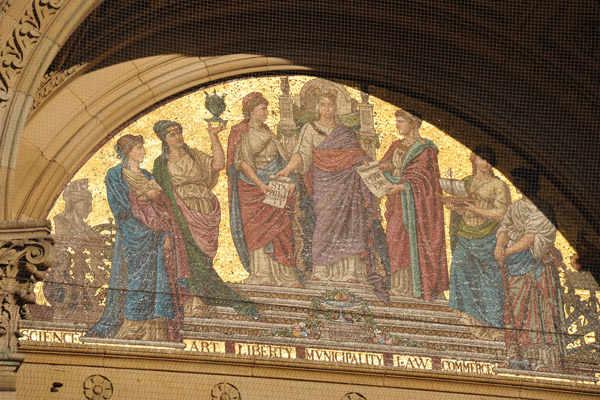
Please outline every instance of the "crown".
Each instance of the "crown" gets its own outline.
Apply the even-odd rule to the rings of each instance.
[[[337,96],[337,92],[334,88],[330,87],[317,87],[314,91],[315,95],[317,99],[323,97],[330,98],[328,99],[332,100],[335,104]]]
[[[179,131],[179,126],[176,125],[172,125],[166,128],[167,132]]]

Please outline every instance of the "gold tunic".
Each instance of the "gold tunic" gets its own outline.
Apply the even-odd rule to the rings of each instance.
[[[235,149],[234,158],[234,166],[238,170],[243,160],[255,170],[264,167],[274,160],[278,152],[278,146],[272,133],[267,131],[257,129],[250,127],[249,131],[242,133],[240,142]]]
[[[507,185],[498,178],[494,177],[490,179],[481,180],[474,177],[467,190],[470,198],[477,200],[476,207],[478,208],[497,211],[500,215],[504,215],[511,202],[510,195],[510,191]],[[477,215],[469,211],[465,211],[462,218],[465,224],[476,227],[488,222],[488,219]]]
[[[211,192],[218,180],[219,172],[212,169],[212,165],[213,157],[195,149],[191,149],[193,158],[187,153],[178,161],[169,160],[167,165],[171,179],[173,190],[179,199],[190,209],[204,214],[208,214],[214,211],[213,204],[213,198],[216,196]]]

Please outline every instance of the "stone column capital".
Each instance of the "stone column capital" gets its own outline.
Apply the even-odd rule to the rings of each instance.
[[[52,265],[55,255],[54,242],[50,235],[51,228],[48,220],[36,221],[17,222],[9,221],[0,221],[0,360],[13,359],[17,350],[19,334],[19,325],[21,318],[28,318],[28,311],[25,304],[35,303],[34,285],[44,279],[46,270]]]

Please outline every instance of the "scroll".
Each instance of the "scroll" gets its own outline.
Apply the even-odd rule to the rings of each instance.
[[[373,194],[378,197],[382,197],[387,194],[387,189],[392,183],[385,177],[380,169],[379,169],[377,161],[372,161],[367,165],[363,165],[356,168],[357,173],[359,174],[366,185]]]
[[[271,190],[267,195],[263,201],[263,203],[279,208],[285,208],[287,201],[289,190],[293,182],[292,178],[286,177],[275,177],[274,175],[270,175],[270,180],[268,185]]]
[[[461,207],[468,203],[476,204],[476,200],[469,198],[468,192],[466,190],[465,183],[463,180],[440,178],[439,180],[442,190],[451,196],[445,196],[441,194],[436,194],[437,197],[439,197],[445,201],[448,201],[457,205]]]
[[[465,187],[465,182],[461,180],[440,178],[439,181],[443,191],[455,197],[463,198],[467,198],[468,194]]]

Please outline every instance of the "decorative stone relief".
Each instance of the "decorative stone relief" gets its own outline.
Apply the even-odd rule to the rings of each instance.
[[[53,241],[50,237],[50,222],[32,221],[27,223],[0,222],[0,352],[13,353],[17,351],[18,340],[20,336],[19,329],[20,318],[27,319],[30,314],[25,305],[35,303],[34,284],[44,279],[46,270],[51,266],[55,256]]]
[[[348,393],[342,397],[342,400],[366,400],[366,397],[358,393],[354,392],[349,392],[351,393]]]
[[[54,238],[57,255],[55,262],[48,272],[48,276],[44,284],[43,293],[51,307],[41,310],[39,305],[32,309],[32,315],[41,317],[45,316],[64,320],[75,318],[80,321],[95,321],[101,316],[103,309],[99,304],[106,296],[105,284],[108,280],[109,262],[113,255],[114,239],[116,227],[111,221],[91,227],[85,221],[92,210],[92,195],[88,187],[88,179],[81,179],[70,182],[62,193],[66,208],[53,219],[55,230]]]
[[[62,71],[54,71],[45,75],[35,96],[32,107],[33,111],[60,86],[77,72],[81,70],[86,64],[77,64],[66,70]]]
[[[4,46],[0,54],[0,104],[6,103],[10,99],[12,90],[13,79],[20,73],[24,66],[27,54],[33,45],[38,42],[42,31],[51,15],[55,14],[65,2],[64,0],[34,0],[17,25]]]
[[[0,18],[2,18],[7,12],[9,8],[13,1],[14,0],[4,0],[0,1]]]
[[[99,375],[92,375],[85,379],[83,384],[84,392],[84,396],[89,400],[106,400],[111,398],[113,394],[113,386],[109,379],[103,376]]]
[[[238,389],[234,386],[230,384],[225,382],[221,382],[213,387],[211,391],[211,399],[216,400],[241,400],[241,395]]]

